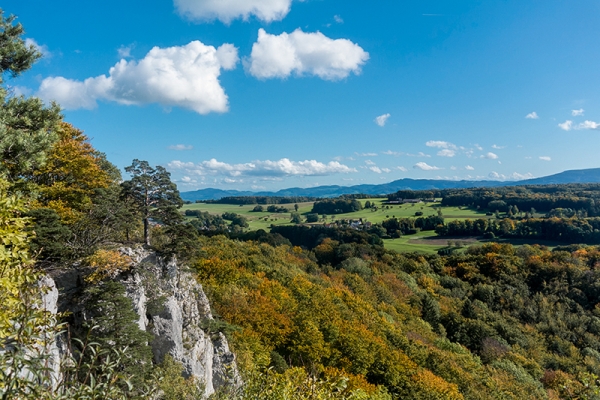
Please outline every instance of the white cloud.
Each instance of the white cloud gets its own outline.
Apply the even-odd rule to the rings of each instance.
[[[600,123],[599,123],[592,121],[586,120],[586,121],[577,125],[578,126],[574,128],[576,129],[600,129]]]
[[[133,48],[133,45],[126,46],[122,45],[119,49],[117,49],[118,56],[121,58],[130,58],[132,57],[131,52]]]
[[[345,23],[344,22],[344,21],[341,16],[337,15],[334,15],[334,21],[339,24]]]
[[[569,120],[568,120],[563,123],[559,123],[558,126],[562,129],[566,131],[570,131],[572,129],[573,121]]]
[[[507,146],[499,146],[495,144],[491,146],[493,147],[491,148],[499,150],[499,149],[503,149]]]
[[[527,114],[525,118],[530,119],[539,119],[539,117],[537,113],[536,112],[532,112],[532,113]]]
[[[391,171],[391,169],[387,168],[381,168],[381,172],[382,171],[385,173],[390,173]]]
[[[457,149],[457,146],[449,142],[443,141],[431,141],[431,140],[426,142],[426,146],[431,147],[446,149]]]
[[[374,121],[375,123],[381,127],[384,127],[388,119],[390,118],[391,114],[387,113],[376,117]]]
[[[33,93],[31,89],[24,86],[21,86],[17,85],[15,86],[10,86],[8,87],[9,91],[10,92],[15,96],[29,96]]]
[[[183,176],[180,181],[186,184],[195,183],[197,183],[197,180],[195,180],[188,176]]]
[[[397,152],[390,150],[385,151],[381,152],[381,154],[395,156],[400,156],[404,154],[401,152]]]
[[[370,170],[376,173],[381,174],[382,172],[382,171],[379,167],[375,166],[372,166],[368,168]]]
[[[495,153],[489,152],[487,154],[483,155],[481,155],[481,158],[494,159],[498,159],[498,157]]]
[[[438,156],[447,157],[454,157],[456,153],[455,150],[447,149],[443,149],[437,153]]]
[[[37,51],[41,53],[43,57],[48,58],[52,57],[52,53],[49,51],[47,46],[38,44],[37,41],[31,38],[26,38],[25,40],[25,44],[28,48],[29,47],[33,46]]]
[[[584,111],[584,109],[581,109],[577,110],[572,110],[572,116],[583,116],[584,114],[585,109]]]
[[[227,24],[233,20],[240,18],[247,21],[252,15],[261,20],[267,22],[282,20],[290,11],[292,0],[174,0],[174,4],[178,13],[189,20],[203,22],[217,19]]]
[[[356,75],[360,74],[361,68],[369,58],[369,54],[356,44],[346,39],[331,39],[319,32],[311,33],[305,33],[300,28],[289,34],[285,32],[279,35],[272,35],[267,33],[261,28],[258,33],[258,40],[253,45],[251,55],[244,62],[246,68],[250,74],[259,79],[280,78],[286,78],[293,74],[297,76],[314,75],[326,80],[337,80],[345,78],[352,73]]]
[[[427,163],[423,162],[418,162],[412,167],[415,169],[419,169],[427,171],[435,170],[439,170],[443,168],[441,168],[434,166],[428,165]]]
[[[398,166],[394,168],[403,172],[407,172],[408,170],[408,169],[402,166]]]
[[[194,146],[190,145],[178,144],[176,145],[172,145],[167,148],[171,150],[183,151],[188,150],[192,150]]]
[[[379,155],[377,153],[369,152],[365,153],[361,153],[355,152],[355,156],[356,155],[360,157],[375,157]]]
[[[375,164],[374,162],[370,160],[366,160],[365,163],[367,165],[375,165]]]
[[[588,120],[585,121],[576,125],[573,124],[573,121],[569,120],[568,120],[563,123],[557,125],[562,129],[566,131],[575,130],[591,130],[600,129],[600,123]]]
[[[474,146],[477,150],[482,151],[483,151],[483,147],[477,144],[474,144]]]
[[[226,112],[228,108],[228,98],[218,79],[222,69],[233,69],[238,61],[237,48],[230,44],[225,44],[218,48],[205,45],[199,41],[193,41],[186,45],[164,48],[155,47],[139,62],[122,59],[109,70],[109,76],[102,75],[81,81],[72,80],[61,77],[54,77],[43,79],[37,95],[45,100],[55,100],[66,109],[86,108],[91,109],[97,107],[97,100],[105,100],[127,105],[137,105],[155,103],[168,107],[175,106],[192,110],[201,114],[213,112]]]
[[[505,180],[520,180],[529,179],[535,177],[530,173],[522,174],[515,172],[511,174],[507,175],[498,173],[498,172],[493,171],[487,176],[491,179],[504,181]]]
[[[475,168],[469,165],[465,166],[465,169],[468,170],[472,171],[476,169]]]
[[[266,178],[275,178],[287,176],[323,176],[341,173],[352,173],[358,171],[336,161],[332,161],[326,164],[314,160],[294,161],[284,158],[277,161],[265,160],[259,160],[247,163],[237,164],[232,164],[221,162],[213,158],[213,159],[198,163],[186,162],[175,160],[168,164],[169,169],[174,170],[184,170],[188,173],[202,176],[209,175],[221,175],[229,177],[236,177],[250,176]]]
[[[539,159],[545,161],[551,161],[551,157],[547,156],[540,156]]]

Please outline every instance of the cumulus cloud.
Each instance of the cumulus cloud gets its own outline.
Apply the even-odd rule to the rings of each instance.
[[[387,113],[376,117],[374,121],[378,126],[383,127],[384,127],[388,119],[390,118],[391,114]]]
[[[444,150],[440,150],[437,154],[438,156],[447,157],[454,157],[456,153],[455,150],[447,149],[442,149]]]
[[[186,45],[163,48],[155,47],[140,61],[122,59],[109,70],[109,74],[89,78],[82,81],[73,80],[62,77],[51,77],[43,80],[38,91],[37,95],[45,100],[55,100],[66,109],[95,108],[98,100],[112,101],[127,105],[137,105],[157,103],[167,107],[174,106],[189,109],[201,114],[213,112],[226,112],[228,108],[228,98],[218,79],[222,69],[233,69],[238,61],[237,48],[230,44],[225,44],[217,48],[205,45],[199,41],[193,41]]]
[[[350,173],[357,172],[356,168],[351,168],[336,161],[332,161],[328,163],[322,163],[315,160],[294,161],[284,158],[277,161],[265,160],[259,160],[247,163],[235,164],[231,164],[219,161],[213,158],[213,159],[197,163],[174,160],[168,164],[168,168],[172,170],[184,170],[189,174],[193,174],[201,176],[212,175],[221,175],[234,178],[246,176],[268,178],[278,178],[288,176],[323,176],[341,173],[345,174]]]
[[[475,168],[469,165],[465,166],[466,171],[467,170],[471,170],[469,171],[475,170]]]
[[[181,184],[185,186],[195,186],[198,182],[197,180],[192,178],[188,176],[184,176],[180,179],[175,181],[179,184]]]
[[[240,18],[244,20],[248,20],[250,16],[254,16],[260,20],[267,22],[282,20],[290,11],[292,0],[174,0],[174,4],[177,11],[180,15],[190,20],[200,22],[209,21],[217,19],[228,25],[232,20]]]
[[[583,116],[584,114],[585,109],[584,111],[584,109],[581,109],[577,110],[572,110],[572,116]]]
[[[536,112],[532,112],[532,113],[527,114],[525,118],[530,119],[539,119],[539,117],[537,113]]]
[[[372,167],[367,168],[373,172],[380,174],[382,173],[382,171],[379,167],[375,166],[370,166]]]
[[[446,149],[457,149],[457,146],[449,142],[443,141],[433,141],[431,140],[426,142],[426,146],[430,147]]]
[[[491,148],[496,149],[503,149],[507,146],[499,146],[495,144],[491,146],[493,147]]]
[[[581,123],[575,125],[572,120],[568,120],[563,123],[558,124],[558,126],[562,129],[566,131],[575,130],[591,130],[600,129],[600,123],[595,122],[593,121],[587,120]]]
[[[339,24],[342,24],[344,21],[341,16],[337,15],[334,15],[334,21]]]
[[[375,165],[375,164],[374,162],[370,160],[366,160],[365,163],[367,165]]]
[[[529,179],[535,177],[530,173],[522,174],[515,172],[511,174],[507,175],[493,171],[487,176],[491,179],[504,181],[502,180],[520,180]]]
[[[398,166],[394,168],[403,172],[407,172],[408,170],[408,169],[402,166]]]
[[[428,165],[427,163],[423,162],[418,162],[412,167],[415,169],[419,169],[427,171],[438,170],[440,170],[443,169],[435,166]]]
[[[600,129],[600,123],[595,122],[586,120],[585,122],[578,124],[576,128],[574,129]]]
[[[172,145],[167,148],[171,150],[183,151],[188,150],[192,150],[194,146],[190,145],[178,144],[176,145]]]
[[[8,86],[9,92],[13,94],[15,96],[29,96],[32,94],[32,90],[30,88],[23,86],[15,85],[17,86]]]
[[[34,47],[37,51],[41,53],[43,57],[48,58],[50,58],[52,55],[47,46],[38,44],[37,41],[31,38],[26,38],[25,41],[25,45],[28,47]]]
[[[483,155],[481,155],[481,158],[493,159],[497,159],[499,158],[495,153],[489,152],[487,154]]]
[[[568,120],[563,123],[559,123],[558,126],[562,129],[566,131],[570,131],[572,129],[573,121],[569,120]]]
[[[369,54],[356,44],[346,39],[331,39],[319,32],[311,33],[305,33],[300,28],[289,34],[285,32],[279,35],[271,35],[261,28],[258,33],[258,40],[253,45],[250,57],[245,60],[245,67],[250,74],[259,79],[280,78],[286,78],[293,74],[297,76],[313,75],[325,80],[338,80],[348,77],[352,72],[356,75],[360,74],[361,68],[369,58]]]
[[[551,161],[551,157],[547,156],[540,156],[539,159],[545,161]]]
[[[121,58],[130,58],[132,57],[131,52],[133,48],[133,45],[126,46],[122,45],[119,49],[117,49],[118,56]]]

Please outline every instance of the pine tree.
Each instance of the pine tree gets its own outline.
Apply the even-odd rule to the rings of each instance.
[[[122,374],[134,376],[132,384],[137,387],[141,384],[152,368],[152,351],[148,344],[152,339],[152,335],[140,329],[137,323],[139,317],[133,309],[132,301],[125,296],[125,289],[122,284],[112,281],[107,281],[97,285],[88,287],[85,292],[85,308],[90,312],[91,317],[84,328],[91,329],[91,340],[98,343],[103,347],[110,347],[118,349],[128,348],[122,361],[121,370]]]
[[[142,216],[144,227],[144,241],[148,246],[150,243],[150,233],[149,231],[150,219],[155,219],[167,225],[174,224],[181,222],[182,218],[177,209],[181,207],[183,203],[176,186],[170,179],[170,174],[163,166],[151,167],[147,161],[142,161],[134,159],[131,166],[126,167],[125,170],[132,175],[132,179],[122,183],[123,192],[125,196],[131,198],[135,203]]]
[[[50,107],[46,107],[39,98],[10,97],[6,87],[0,87],[0,173],[13,184],[36,167],[44,163],[48,150],[57,139],[54,128],[61,118],[59,105],[53,103]],[[0,84],[4,84],[4,75],[15,77],[29,69],[35,61],[42,56],[32,45],[27,46],[23,38],[24,30],[21,24],[15,24],[15,16],[10,16],[6,18],[0,8]]]

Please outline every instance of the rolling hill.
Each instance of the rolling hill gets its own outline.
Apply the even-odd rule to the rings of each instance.
[[[335,197],[346,194],[358,194],[383,195],[402,190],[450,189],[457,188],[513,186],[518,185],[541,185],[575,183],[600,183],[600,168],[578,170],[570,170],[549,176],[519,181],[492,181],[488,180],[474,181],[463,180],[459,181],[445,180],[412,179],[408,178],[397,180],[383,184],[367,184],[348,186],[331,185],[308,188],[288,188],[273,192],[264,191],[258,192],[231,190],[223,190],[210,188],[180,193],[184,201],[209,200],[214,200],[230,196],[278,196],[282,197],[295,196],[318,197]]]

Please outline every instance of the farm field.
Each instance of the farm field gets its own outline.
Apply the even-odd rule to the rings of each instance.
[[[363,205],[369,200],[378,209],[365,209],[355,212],[325,216],[328,222],[345,219],[361,219],[376,224],[393,217],[402,218],[414,218],[416,212],[422,212],[424,217],[437,215],[439,208],[446,221],[485,218],[494,218],[494,216],[487,216],[482,212],[462,207],[441,207],[439,203],[425,203],[394,205],[382,205],[386,199],[379,198],[359,199]],[[290,224],[291,214],[294,210],[294,203],[278,205],[286,208],[291,211],[285,213],[253,212],[255,204],[245,205],[193,203],[182,206],[182,210],[198,210],[216,215],[220,215],[226,212],[232,212],[242,215],[247,218],[250,230],[262,229],[268,232],[272,225],[278,226]],[[449,241],[459,240],[468,245],[478,241],[473,238],[437,238],[434,231],[424,231],[414,235],[406,235],[401,238],[389,239],[384,240],[385,247],[399,252],[411,252],[436,253],[439,249],[447,247]],[[298,212],[302,215],[308,214],[312,209],[313,202],[298,203]],[[527,244],[515,242],[515,245]],[[548,243],[549,247],[556,244]],[[267,205],[262,205],[266,209]]]

